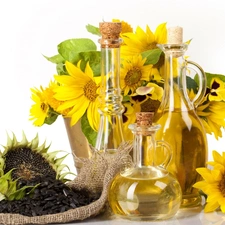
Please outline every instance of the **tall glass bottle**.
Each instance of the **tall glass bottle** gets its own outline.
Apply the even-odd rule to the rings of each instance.
[[[178,180],[182,189],[183,198],[181,207],[194,207],[200,205],[201,199],[197,189],[193,188],[193,184],[201,179],[199,175],[196,171],[196,168],[200,167],[204,167],[207,160],[207,144],[206,133],[200,120],[196,113],[195,109],[204,96],[206,88],[206,81],[204,71],[195,63],[187,61],[183,57],[187,49],[188,45],[182,43],[182,28],[178,27],[168,29],[168,44],[161,44],[157,46],[165,53],[165,72],[164,95],[160,106],[155,116],[154,121],[161,124],[161,128],[157,134],[155,139],[164,140],[172,146],[173,153],[173,157],[168,169]],[[198,92],[193,100],[189,100],[186,82],[188,81],[186,75],[189,67],[195,70],[199,78],[199,88]]]
[[[182,193],[179,183],[166,169],[167,165],[171,158],[171,153],[170,149],[166,143],[162,141],[155,141],[155,135],[161,126],[157,124],[152,124],[152,113],[148,112],[137,113],[137,124],[130,124],[129,127],[134,135],[133,148],[133,156],[134,166],[123,171],[117,174],[110,185],[109,192],[109,204],[112,210],[117,215],[132,220],[163,220],[168,219],[175,215],[179,208],[181,203]],[[164,149],[164,163],[158,166],[155,161],[156,149],[160,144]]]
[[[121,41],[120,37],[121,27],[121,23],[108,22],[100,23],[100,30],[102,37],[99,41],[101,48],[101,76],[100,99],[100,105],[99,109],[100,115],[100,124],[96,141],[96,145],[95,148],[100,151],[106,152],[113,153],[117,150],[119,146],[124,140],[123,136],[122,121],[122,114],[124,110],[122,103],[122,98],[121,91],[119,83],[120,67],[120,47]]]

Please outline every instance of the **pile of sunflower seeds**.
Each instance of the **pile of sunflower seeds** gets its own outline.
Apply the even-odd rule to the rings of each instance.
[[[26,195],[23,199],[19,200],[15,200],[11,201],[5,200],[0,201],[0,213],[16,213],[27,216],[38,216],[50,214],[63,212],[68,210],[87,205],[99,198],[100,194],[97,196],[93,196],[85,190],[72,190],[65,184],[61,181],[46,177],[43,179],[38,180],[34,180],[31,182],[25,184],[28,185],[34,185],[39,184],[35,189],[30,195]],[[24,185],[23,183],[19,185]]]

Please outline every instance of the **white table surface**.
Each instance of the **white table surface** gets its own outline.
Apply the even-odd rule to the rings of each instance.
[[[107,213],[105,213],[94,218],[87,219],[82,221],[78,221],[71,223],[68,224],[70,225],[74,224],[85,225],[101,224],[108,225],[120,225],[127,224],[144,225],[148,224],[153,225],[225,225],[225,215],[221,212],[204,213],[202,209],[203,208],[195,208],[197,209],[185,210],[183,209],[179,211],[175,217],[169,220],[163,221],[132,221],[124,219],[119,218],[113,215],[107,215]]]

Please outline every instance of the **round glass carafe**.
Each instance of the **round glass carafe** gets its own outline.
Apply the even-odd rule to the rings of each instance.
[[[154,125],[148,126],[144,125],[132,124],[129,127],[134,134],[133,151],[133,157],[134,163],[133,167],[128,168],[124,171],[117,174],[110,185],[109,192],[109,204],[113,212],[117,215],[124,218],[132,220],[163,220],[171,218],[176,214],[180,207],[182,195],[180,186],[178,181],[166,170],[166,166],[171,159],[170,151],[167,144],[161,141],[155,141],[155,133],[160,127],[160,125]],[[164,158],[163,164],[159,165],[155,165],[155,152],[158,147],[161,149],[161,153]]]

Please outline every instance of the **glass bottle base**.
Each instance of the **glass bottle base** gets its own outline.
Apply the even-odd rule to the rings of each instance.
[[[202,202],[202,199],[200,195],[199,194],[197,195],[183,195],[182,197],[181,208],[192,208],[200,206]]]
[[[135,167],[136,168],[131,168],[122,173],[119,173],[113,180],[109,189],[109,193],[108,200],[113,213],[119,217],[131,220],[146,220],[150,221],[159,220],[164,220],[168,219],[172,217],[176,214],[180,207],[182,196],[181,188],[177,180],[166,171],[162,168],[150,167],[143,167],[139,168]]]
[[[160,215],[148,216],[137,216],[131,215],[133,216],[129,215],[124,216],[120,215],[115,215],[119,218],[132,221],[161,221],[170,219],[175,215],[169,215],[171,216],[166,215],[158,214]]]

